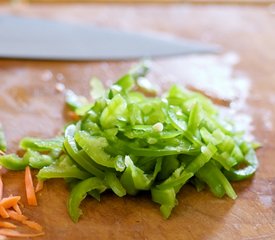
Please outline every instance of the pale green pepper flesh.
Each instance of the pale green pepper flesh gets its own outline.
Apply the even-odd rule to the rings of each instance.
[[[80,120],[67,126],[63,136],[48,140],[25,138],[20,143],[21,148],[27,150],[24,156],[20,158],[15,155],[8,155],[0,156],[0,165],[12,170],[23,170],[27,165],[40,169],[37,176],[41,179],[60,178],[70,181],[73,186],[68,203],[68,211],[73,221],[77,222],[81,214],[79,207],[81,202],[88,194],[100,201],[100,194],[109,189],[121,198],[127,194],[136,195],[140,191],[150,191],[153,201],[160,204],[160,211],[165,218],[169,217],[173,208],[177,205],[176,195],[185,184],[189,182],[195,185],[198,190],[202,190],[207,185],[215,196],[222,197],[226,194],[234,200],[237,196],[228,180],[242,180],[252,176],[256,171],[258,163],[254,148],[256,144],[245,141],[242,134],[228,130],[227,126],[234,123],[223,120],[218,110],[209,99],[198,93],[193,92],[174,86],[166,93],[158,97],[148,97],[144,93],[152,93],[151,89],[145,89],[141,92],[136,91],[140,77],[144,78],[148,70],[147,65],[140,65],[121,78],[108,89],[104,90],[103,85],[92,80],[91,85],[97,87],[103,96],[96,95],[93,102],[80,98],[72,92],[68,91],[66,96],[69,107],[79,115]],[[3,150],[3,138],[0,131],[0,149]],[[237,168],[243,164],[247,166],[242,169]],[[96,89],[91,92],[96,93]]]

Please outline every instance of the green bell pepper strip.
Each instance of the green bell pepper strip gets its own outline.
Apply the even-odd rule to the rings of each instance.
[[[157,160],[153,174],[147,174],[142,170],[136,166],[135,165],[132,160],[129,156],[125,156],[125,162],[126,168],[122,175],[121,176],[120,181],[123,186],[126,190],[128,194],[132,195],[136,195],[139,190],[149,190],[161,168],[161,159]]]
[[[73,163],[69,156],[63,155],[56,161],[52,164],[48,166],[44,167],[38,172],[37,177],[42,180],[54,178],[68,178],[85,179],[91,176],[90,175],[90,174],[85,171],[81,170],[75,165]]]
[[[99,202],[100,202],[100,192],[96,189],[92,190],[87,193],[94,198]]]
[[[187,122],[185,120],[178,117],[172,108],[169,108],[168,111],[168,117],[171,122],[172,126],[178,130],[181,131],[186,131],[187,129]]]
[[[94,189],[88,192],[89,195],[93,197],[98,201],[100,201],[100,194],[106,191],[108,188],[106,185],[101,185],[103,186],[98,186],[98,188],[96,189]]]
[[[190,145],[188,146],[185,144],[182,145],[177,147],[170,147],[168,146],[162,149],[156,148],[144,148],[136,147],[130,144],[120,142],[123,147],[128,154],[131,154],[137,156],[151,156],[158,157],[171,155],[180,154],[194,155],[198,153],[200,149],[194,148]]]
[[[28,159],[21,158],[19,157],[15,154],[7,154],[9,155],[4,155],[0,156],[0,165],[5,167],[6,168],[10,170],[24,170],[27,165],[29,164]]]
[[[183,186],[190,178],[194,176],[194,174],[189,172],[183,172],[179,175],[181,176],[177,176],[173,175],[167,179],[162,183],[156,186],[158,189],[163,190],[170,189],[168,188],[174,187]]]
[[[211,191],[215,196],[220,198],[224,196],[225,192],[225,190],[222,184],[219,180],[217,176],[216,177],[216,172],[213,166],[207,163],[196,173],[197,180],[198,179],[206,183],[209,187]]]
[[[177,155],[171,155],[163,158],[162,163],[162,167],[158,175],[158,179],[161,180],[167,179],[179,166],[180,164],[178,158],[177,160]]]
[[[140,108],[139,107],[136,102],[132,103],[128,103],[127,109],[129,116],[129,121],[131,125],[142,124],[143,124],[143,115]]]
[[[124,93],[129,91],[134,85],[135,81],[132,75],[131,74],[127,74],[122,77],[115,83],[113,89],[111,86],[111,91],[116,89],[119,90],[120,94],[123,90],[124,92]]]
[[[126,156],[125,159],[126,168],[129,169],[130,169],[131,175],[135,188],[135,189],[142,190],[146,190],[150,189],[151,182],[152,182],[149,176],[150,175],[145,174],[141,169],[135,166],[133,162],[129,156]]]
[[[215,153],[214,156],[212,158],[217,162],[222,165],[225,169],[229,170],[238,163],[236,159],[230,156],[231,155],[226,152],[221,153],[223,154]]]
[[[101,97],[104,97],[106,93],[105,87],[104,86],[101,80],[95,77],[93,77],[90,81],[90,88],[91,88],[90,92],[90,96],[91,96],[93,100],[95,100]]]
[[[0,122],[0,150],[5,152],[7,149],[7,145],[4,132],[2,124]]]
[[[234,146],[232,151],[230,152],[231,147],[232,149],[232,140],[229,136],[230,142],[230,147],[229,152],[225,151],[228,145],[228,140],[227,136],[220,131],[216,130],[211,134],[205,127],[204,127],[200,129],[200,133],[204,142],[207,144],[211,143],[212,144],[216,146],[218,150],[223,153],[215,153],[213,157],[213,159],[220,163],[225,169],[229,170],[239,162],[243,160],[243,155],[240,149],[234,142]],[[223,142],[227,137],[227,143],[223,143]]]
[[[188,172],[184,172],[185,167],[185,163],[182,162],[180,166],[174,170],[174,172],[165,180],[161,183],[155,186],[159,189],[162,190],[163,190],[178,186],[180,185],[181,186],[185,184],[193,175],[193,173]]]
[[[196,157],[192,162],[185,167],[185,163],[177,169],[175,171],[172,176],[167,179],[162,183],[156,186],[159,189],[167,189],[172,187],[181,186],[185,184],[194,174],[210,160],[217,150],[215,146],[211,144],[210,143],[207,147],[205,146],[201,147],[201,154]]]
[[[23,138],[20,142],[20,144],[19,144],[21,148],[26,150],[29,149],[41,152],[42,151],[53,151],[53,150],[57,151],[57,150],[61,151],[63,147],[64,138],[62,137],[58,137],[53,139],[49,139],[45,140],[41,139],[26,137],[28,138]]]
[[[232,168],[231,170],[224,170],[223,172],[227,179],[228,179],[231,181],[240,181],[248,178],[255,174],[256,171],[258,167],[258,160],[254,149],[252,147],[247,153],[245,156],[244,161],[247,165],[246,167],[240,169],[236,169]]]
[[[171,122],[172,126],[173,126],[180,131],[183,131],[183,136],[195,145],[195,147],[200,146],[204,145],[203,144],[197,137],[198,136],[193,135],[193,134],[188,128],[187,124],[183,119],[179,119],[175,112],[170,108],[168,111],[168,115],[169,119]],[[189,127],[190,129],[191,123],[191,122],[190,122]],[[193,129],[193,126],[192,127]]]
[[[163,217],[167,219],[170,215],[173,208],[177,205],[176,194],[174,188],[167,189],[161,190],[157,188],[151,188],[151,192],[152,200],[155,202],[160,204],[161,205],[160,210],[163,216]]]
[[[104,172],[97,168],[93,162],[86,154],[83,150],[78,150],[77,145],[74,138],[75,130],[76,129],[75,125],[71,125],[66,128],[65,133],[65,137],[64,146],[66,151],[75,162],[84,169],[95,176],[102,179],[104,178]]]
[[[133,180],[132,173],[132,169],[128,167],[126,167],[125,171],[123,173],[120,178],[120,181],[125,190],[126,190],[127,194],[134,196],[138,193],[139,190],[136,188]]]
[[[183,134],[183,132],[181,131],[174,131],[176,130],[170,131],[166,131],[164,130],[160,132],[157,132],[153,130],[152,125],[145,125],[144,129],[135,129],[135,125],[131,128],[125,129],[124,134],[124,135],[130,139],[134,139],[139,138],[141,139],[146,138],[155,137],[159,139],[167,139],[174,138],[178,136]],[[148,127],[148,129],[145,128]]]
[[[74,186],[70,194],[68,202],[68,211],[71,218],[74,222],[77,222],[79,218],[82,213],[81,209],[79,207],[82,201],[86,198],[87,194],[88,193],[95,189],[101,189],[105,187],[105,186],[102,180],[101,180],[96,177],[92,177],[80,182]]]
[[[231,185],[223,174],[212,162],[208,162],[196,173],[196,177],[197,176],[208,184],[213,194],[218,197],[222,197],[224,194],[225,191],[226,193],[230,198],[235,199],[238,197],[237,196]]]
[[[106,170],[104,180],[107,186],[111,188],[112,190],[117,196],[122,197],[127,194],[125,189],[120,182],[115,173],[107,171]]]
[[[211,143],[215,145],[215,146],[221,143],[222,143],[222,142],[224,138],[224,134],[221,136],[216,137],[215,138],[214,133],[215,132],[211,133],[204,127],[203,126],[200,130],[200,133],[203,140],[205,144],[207,144]]]
[[[215,153],[216,153],[217,149],[213,144],[209,144],[206,146],[202,146],[201,149],[201,154],[200,154],[186,167],[185,171],[188,172],[195,173],[206,163],[212,158]]]
[[[127,103],[125,99],[119,94],[117,94],[108,103],[101,114],[100,119],[100,123],[102,127],[106,129],[115,127],[118,123],[120,118],[124,118],[126,115],[127,107]]]
[[[190,132],[194,135],[196,135],[196,133],[198,130],[198,128],[202,118],[202,110],[199,103],[197,101],[192,108],[189,116],[187,128],[189,132]]]
[[[28,149],[24,155],[23,158],[24,161],[28,163],[28,165],[34,168],[40,169],[46,166],[48,166],[52,164],[54,160],[53,158],[52,158],[48,155],[43,155],[36,151],[34,151],[30,149]]]
[[[108,154],[104,151],[104,148],[108,146],[108,142],[107,142],[106,138],[102,137],[92,136],[87,133],[87,132],[83,131],[79,131],[75,133],[75,139],[76,141],[79,145],[92,159],[94,161],[98,164],[107,167],[111,168],[115,168],[116,163],[114,159]]]

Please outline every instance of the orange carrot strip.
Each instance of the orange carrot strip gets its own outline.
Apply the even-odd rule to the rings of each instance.
[[[7,210],[7,212],[10,218],[17,221],[22,222],[26,221],[28,218],[25,216],[17,213],[16,211],[12,210]]]
[[[0,201],[2,199],[3,195],[3,184],[2,177],[0,174]]]
[[[18,227],[14,224],[9,222],[4,221],[0,221],[0,227],[7,228],[9,228],[14,229]]]
[[[42,232],[43,229],[41,225],[33,221],[26,220],[26,221],[21,222],[31,228],[40,232]]]
[[[0,201],[0,205],[7,209],[12,207],[18,203],[18,201],[22,198],[19,196],[15,196],[11,197],[4,198]]]
[[[0,206],[0,216],[4,218],[9,218],[9,215],[5,208],[2,206]]]
[[[38,180],[35,190],[35,192],[38,192],[42,190],[44,185],[44,181],[42,180]]]
[[[18,204],[15,204],[13,207],[13,208],[18,214],[22,215],[22,212]]]
[[[33,234],[23,233],[17,232],[19,231],[4,228],[2,229],[0,229],[0,235],[3,235],[9,237],[21,237],[25,238],[32,237],[36,237],[41,236],[45,234],[44,232]]]
[[[31,173],[30,168],[28,165],[25,170],[25,183],[27,199],[28,204],[32,206],[37,206],[37,202],[35,193],[33,183],[32,177]]]

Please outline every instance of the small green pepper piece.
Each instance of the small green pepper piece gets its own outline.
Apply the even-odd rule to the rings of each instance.
[[[27,165],[29,164],[28,159],[21,158],[19,157],[15,154],[10,154],[6,155],[0,156],[0,165],[1,165],[10,170],[24,170]]]
[[[81,203],[86,197],[88,192],[89,192],[95,189],[102,189],[103,186],[104,188],[104,182],[96,177],[92,177],[80,182],[74,186],[70,194],[68,202],[68,211],[71,218],[74,222],[77,222],[82,212],[79,207]]]

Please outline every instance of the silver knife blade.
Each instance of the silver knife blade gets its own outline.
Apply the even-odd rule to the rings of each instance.
[[[220,47],[212,45],[206,45],[193,41],[171,38],[160,38],[153,35],[146,35],[121,31],[93,26],[88,26],[48,20],[30,18],[7,15],[0,17],[0,58],[17,59],[57,60],[74,60],[78,61],[93,60],[122,60],[143,58],[162,57],[174,55],[206,53],[217,53]]]

